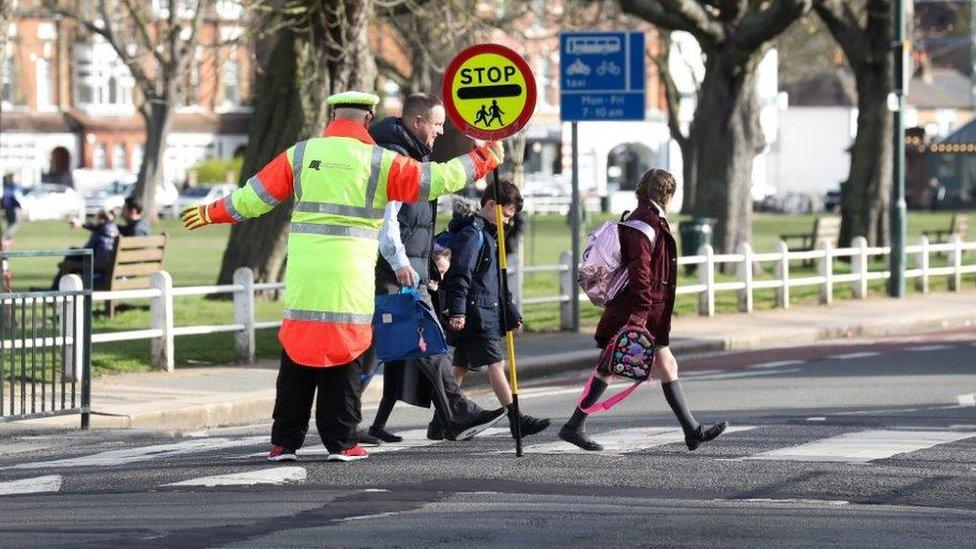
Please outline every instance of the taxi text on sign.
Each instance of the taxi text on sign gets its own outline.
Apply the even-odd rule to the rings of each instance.
[[[534,78],[526,62],[514,50],[495,44],[480,44],[462,51],[451,62],[446,71],[442,92],[447,113],[460,130],[468,136],[480,139],[501,139],[516,133],[528,123],[534,109],[536,98],[536,88]]]

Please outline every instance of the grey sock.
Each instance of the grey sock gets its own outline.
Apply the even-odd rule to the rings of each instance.
[[[699,424],[688,409],[683,394],[679,380],[675,380],[667,383],[662,383],[662,387],[667,401],[669,405],[679,421],[686,436],[692,434],[699,428]]]

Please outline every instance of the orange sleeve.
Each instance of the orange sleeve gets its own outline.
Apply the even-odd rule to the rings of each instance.
[[[387,182],[387,193],[388,199],[404,202],[416,202],[419,197],[422,166],[420,162],[402,155],[396,155],[390,167]]]
[[[263,167],[253,179],[258,180],[254,183],[259,183],[270,196],[280,202],[286,199],[293,191],[294,178],[292,166],[289,161],[287,151],[281,153],[270,162]]]

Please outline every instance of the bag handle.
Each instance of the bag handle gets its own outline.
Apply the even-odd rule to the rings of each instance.
[[[594,379],[597,373],[595,368],[585,383],[582,393],[579,398],[577,406],[583,413],[590,414],[599,411],[605,411],[609,410],[617,404],[631,395],[644,381],[636,381],[628,387],[617,393],[585,408],[583,408],[582,404],[585,398],[589,393]]]

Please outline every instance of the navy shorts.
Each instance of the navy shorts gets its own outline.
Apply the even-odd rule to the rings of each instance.
[[[504,361],[504,355],[501,340],[479,336],[467,337],[463,336],[454,342],[454,349],[453,366],[466,368],[475,371],[479,371],[490,365]]]

